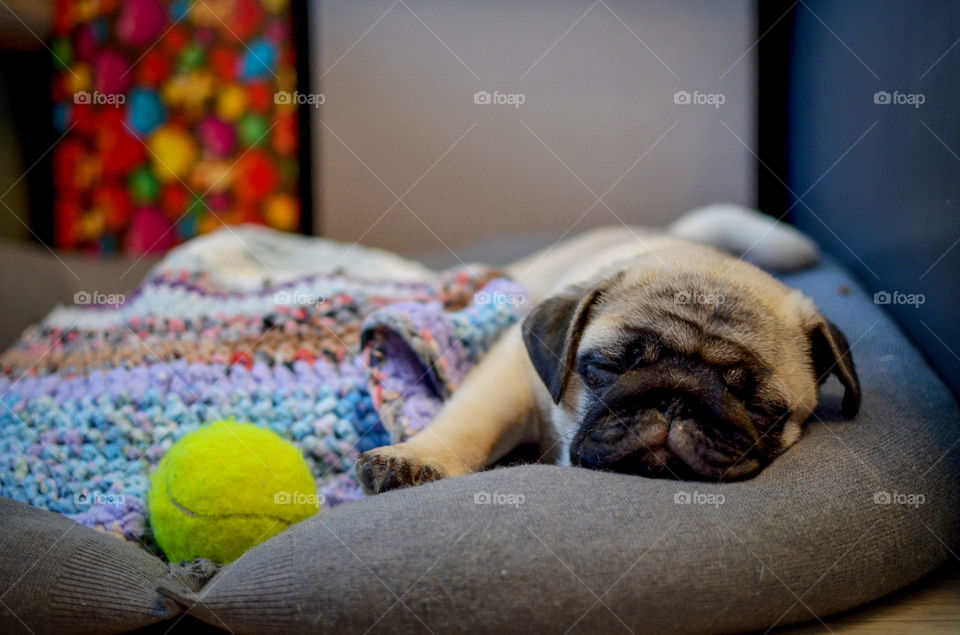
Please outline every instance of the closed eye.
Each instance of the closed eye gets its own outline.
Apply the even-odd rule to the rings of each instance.
[[[755,390],[755,378],[749,369],[739,365],[727,366],[722,371],[723,379],[729,391],[737,398],[745,401],[751,398]]]
[[[578,365],[580,373],[588,387],[594,389],[607,385],[616,381],[622,373],[624,369],[620,365],[592,353],[588,353],[578,360]]]

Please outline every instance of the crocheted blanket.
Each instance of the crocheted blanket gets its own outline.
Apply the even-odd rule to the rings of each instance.
[[[208,422],[231,417],[272,429],[302,450],[328,508],[363,496],[351,471],[358,453],[405,438],[423,428],[506,327],[519,318],[524,290],[491,268],[476,265],[438,273],[382,251],[313,238],[294,237],[259,228],[227,229],[185,244],[165,258],[130,297],[78,292],[74,306],[60,307],[32,328],[0,360],[0,495],[64,514],[83,524],[134,540],[149,541],[145,502],[150,473],[178,438]]]

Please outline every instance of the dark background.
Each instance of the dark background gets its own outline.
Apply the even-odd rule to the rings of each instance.
[[[787,157],[792,221],[853,270],[869,290],[925,295],[923,305],[890,304],[887,308],[930,359],[956,394],[960,393],[960,285],[960,121],[957,102],[960,95],[960,4],[953,2],[883,2],[807,1],[793,8],[792,49],[789,70],[789,99],[786,113]],[[874,92],[924,94],[922,106],[874,104]]]

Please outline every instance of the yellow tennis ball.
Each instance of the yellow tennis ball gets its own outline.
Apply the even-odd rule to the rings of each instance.
[[[299,449],[270,430],[246,423],[219,421],[187,434],[170,449],[152,475],[148,503],[149,516],[155,539],[172,563],[202,558],[221,563],[233,561],[247,550],[317,512],[321,502],[317,494],[314,479]]]

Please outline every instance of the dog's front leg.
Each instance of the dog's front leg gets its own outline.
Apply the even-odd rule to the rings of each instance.
[[[427,428],[403,443],[373,449],[360,455],[357,460],[355,471],[363,490],[371,494],[477,471],[496,461],[520,443],[537,438],[539,425],[532,368],[526,353],[518,325],[514,325],[473,370]]]

